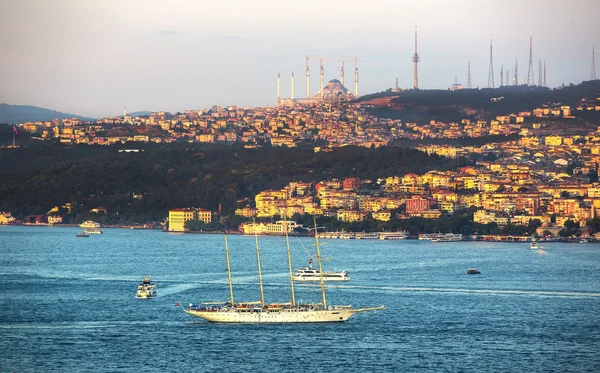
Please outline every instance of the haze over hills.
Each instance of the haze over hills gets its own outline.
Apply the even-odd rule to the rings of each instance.
[[[4,103],[0,103],[0,123],[17,124],[28,122],[45,121],[50,121],[54,119],[54,110],[28,105],[12,105]],[[91,118],[69,113],[65,113],[57,111],[56,116],[59,120],[67,118],[77,118],[83,120],[95,120],[95,118]]]

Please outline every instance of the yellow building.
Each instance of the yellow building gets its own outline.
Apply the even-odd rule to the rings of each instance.
[[[185,232],[185,222],[192,220],[199,220],[208,223],[212,222],[212,211],[199,208],[180,208],[178,209],[174,209],[169,211],[169,231],[178,232]]]

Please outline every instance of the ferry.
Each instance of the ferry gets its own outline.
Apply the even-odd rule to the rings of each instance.
[[[144,280],[138,285],[137,290],[136,297],[145,299],[154,297],[157,295],[156,286],[155,284],[151,282],[149,277],[150,276],[146,275]]]
[[[361,233],[355,233],[355,239],[378,239],[379,237],[379,233],[367,233],[363,232]]]
[[[463,237],[462,234],[458,234],[448,233],[447,234],[443,234],[430,240],[433,242],[453,242],[462,241]]]
[[[408,232],[404,231],[399,231],[401,232],[380,232],[379,235],[379,239],[382,240],[397,240],[406,239],[408,236]]]
[[[100,224],[94,221],[90,220],[84,222],[79,226],[83,228],[84,228],[84,232],[88,234],[101,234],[103,233],[101,229],[100,228]]]

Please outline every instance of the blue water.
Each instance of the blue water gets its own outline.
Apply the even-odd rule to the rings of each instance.
[[[223,237],[219,235],[172,234],[156,231],[105,229],[104,234],[77,239],[78,228],[1,226],[0,231],[0,372],[77,372],[96,371],[109,372],[222,371],[226,372],[257,371],[371,372],[394,371],[579,372],[600,372],[600,244],[544,244],[545,253],[530,250],[526,244],[486,243],[434,243],[418,241],[328,240],[323,249],[326,269],[350,271],[351,282],[328,285],[328,301],[332,304],[363,306],[387,305],[387,310],[356,315],[342,324],[294,324],[274,325],[212,324],[183,313],[174,303],[228,300]],[[236,301],[259,300],[254,237],[228,236]],[[280,237],[259,237],[267,302],[289,301],[285,239]],[[290,237],[295,268],[308,262],[307,252],[315,250],[309,238]],[[135,288],[147,273],[158,286],[158,297],[150,300],[135,299]],[[320,289],[311,285],[297,286],[296,297],[304,302],[319,301]],[[468,267],[480,269],[481,275],[465,275]]]

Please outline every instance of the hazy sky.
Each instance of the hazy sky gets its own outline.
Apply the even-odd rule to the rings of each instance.
[[[600,0],[594,0],[438,0],[434,1],[374,0],[367,1],[319,0],[288,1],[280,0],[0,0],[0,102],[34,105],[93,117],[119,115],[126,104],[128,110],[174,111],[207,108],[213,105],[263,106],[276,104],[276,73],[282,74],[282,97],[290,97],[290,73],[295,72],[295,97],[305,97],[305,55],[324,56],[325,80],[339,78],[340,64],[335,61],[361,55],[359,94],[378,92],[394,86],[397,74],[400,87],[412,87],[414,27],[419,26],[419,88],[447,88],[457,79],[466,85],[467,64],[470,60],[473,86],[487,87],[490,43],[493,38],[495,85],[500,83],[499,67],[513,68],[517,56],[521,78],[527,74],[529,31],[533,32],[534,78],[537,84],[539,58],[547,61],[547,84],[551,87],[590,79],[593,44],[599,52],[597,74],[600,75]],[[310,59],[311,93],[316,93],[319,85],[318,60]],[[346,87],[353,89],[353,62],[346,62]]]

